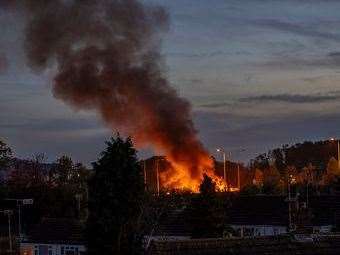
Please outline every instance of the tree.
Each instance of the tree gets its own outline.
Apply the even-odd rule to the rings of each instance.
[[[61,156],[63,157],[58,158],[51,172],[51,176],[52,182],[53,182],[57,185],[65,185],[69,183],[73,175],[73,170],[74,166],[73,162],[71,158],[65,155]]]
[[[340,170],[338,167],[338,161],[333,157],[332,156],[328,162],[327,166],[327,170],[323,177],[323,180],[324,184],[331,184],[335,181],[338,179],[336,178],[340,176]]]
[[[46,174],[46,170],[43,163],[46,157],[42,154],[36,154],[32,158],[27,160],[23,160],[17,163],[13,168],[9,176],[8,184],[12,190],[19,193],[23,192],[27,189],[32,187],[36,187],[45,186],[47,177]]]
[[[298,177],[298,181],[299,183],[312,184],[314,185],[316,181],[316,167],[310,163],[306,166],[305,166],[299,174]]]
[[[274,186],[278,184],[280,180],[280,174],[275,165],[273,165],[266,169],[265,168],[264,175],[264,185],[269,184],[274,185]]]
[[[130,138],[124,140],[118,135],[106,143],[107,147],[102,153],[97,162],[93,164],[94,174],[89,183],[89,216],[87,224],[87,235],[88,253],[92,255],[96,254],[100,255],[104,254],[108,255],[113,254],[117,255],[122,254],[137,254],[140,252],[142,237],[140,232],[144,192],[143,179],[142,171],[138,162],[135,149]]]
[[[275,194],[280,193],[282,188],[281,189],[280,178],[280,174],[275,165],[272,165],[264,171],[264,181],[262,189],[263,193],[268,194]]]
[[[201,183],[199,187],[200,193],[203,196],[207,198],[209,197],[213,197],[216,193],[216,184],[217,183],[213,182],[212,178],[205,174],[204,174],[202,183]]]
[[[221,237],[225,226],[225,215],[222,203],[218,200],[216,192],[216,185],[210,177],[204,174],[202,182],[200,186],[200,192],[197,196],[193,197],[191,201],[190,208],[187,215],[192,234],[194,238],[217,237]]]
[[[333,156],[329,161],[327,165],[327,174],[331,175],[340,176],[340,170],[338,166],[338,162]]]
[[[258,186],[262,186],[264,181],[264,175],[262,171],[256,168],[254,171],[254,176],[252,181],[253,183],[251,184]]]
[[[43,154],[35,155],[32,159],[26,160],[17,160],[15,164],[14,163],[7,183],[9,191],[9,197],[14,198],[33,198],[34,202],[29,212],[26,212],[22,217],[23,225],[28,225],[38,223],[42,217],[58,217],[63,218],[68,217],[77,217],[77,212],[76,189],[71,185],[60,186],[52,184],[49,180],[48,175],[51,165],[44,163],[45,158]]]
[[[4,142],[0,140],[0,171],[3,168],[7,167],[9,163],[13,156],[12,151]]]

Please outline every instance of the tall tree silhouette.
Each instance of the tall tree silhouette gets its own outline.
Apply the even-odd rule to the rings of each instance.
[[[144,191],[142,172],[137,159],[136,152],[130,139],[123,139],[118,135],[106,143],[108,147],[102,153],[98,161],[93,164],[94,171],[94,175],[89,183],[89,215],[87,227],[88,252],[92,255],[96,254],[101,255],[118,254],[139,254],[141,245],[141,235],[139,235],[140,220],[142,213],[142,202]]]
[[[8,145],[0,139],[0,169],[7,166],[10,161],[12,157],[12,152]]]

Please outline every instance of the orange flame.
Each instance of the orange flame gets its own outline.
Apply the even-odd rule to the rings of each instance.
[[[220,192],[227,191],[228,186],[226,182],[220,176],[216,175],[213,169],[213,160],[209,157],[203,157],[200,159],[200,163],[197,169],[200,175],[196,176],[190,176],[191,171],[187,171],[188,167],[184,164],[178,164],[177,162],[170,159],[170,162],[172,167],[171,171],[166,171],[161,173],[160,175],[163,186],[170,189],[189,190],[195,193],[199,192],[199,187],[201,183],[203,178],[203,174],[205,173],[212,178],[216,185],[216,191]]]

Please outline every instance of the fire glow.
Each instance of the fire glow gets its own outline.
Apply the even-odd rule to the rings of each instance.
[[[211,177],[213,181],[216,185],[216,191],[220,192],[229,190],[230,191],[235,191],[233,188],[229,187],[223,178],[215,174],[213,167],[213,163],[210,157],[206,157],[204,161],[202,161],[202,165],[197,170],[201,172],[201,175],[197,176],[197,178],[193,178],[189,175],[190,171],[187,170],[185,165],[180,165],[175,162],[170,161],[171,167],[170,169],[166,169],[166,171],[162,172],[160,176],[162,184],[166,189],[172,189],[189,190],[195,193],[199,192],[199,187],[202,181],[203,175],[204,173]]]

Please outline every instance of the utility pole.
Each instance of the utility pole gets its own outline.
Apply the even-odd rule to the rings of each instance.
[[[291,208],[291,197],[290,182],[290,177],[288,177],[288,197],[289,213],[289,229],[290,231],[292,227],[292,223]]]
[[[288,178],[288,199],[286,201],[288,202],[289,218],[289,231],[292,231],[293,229],[292,212],[291,203],[297,200],[296,199],[292,199],[291,194],[291,185],[294,181],[295,184],[295,177],[292,176],[294,175],[289,175]]]
[[[238,189],[240,192],[240,165],[238,162],[237,167],[237,183]]]
[[[334,142],[332,141],[337,141],[337,157],[338,165],[338,169],[340,169],[340,143],[339,139],[331,138],[330,137],[330,141]]]
[[[11,255],[13,252],[12,244],[11,227],[11,216],[13,213],[13,211],[11,210],[2,210],[4,211],[0,211],[1,212],[8,216],[8,231],[9,247],[9,251]]]
[[[226,168],[226,155],[224,151],[223,152],[223,164],[224,176],[224,180],[227,184]],[[228,184],[227,185],[228,187]]]
[[[226,170],[226,154],[224,150],[219,148],[217,149],[216,150],[216,151],[222,153],[223,155],[223,178],[227,186],[227,190],[229,186],[227,181]]]
[[[21,208],[20,201],[17,201],[18,211],[18,224],[19,238],[21,238],[22,234],[21,236],[22,231],[21,226]]]
[[[306,199],[306,208],[310,207],[309,206],[309,179],[307,180],[307,184]]]
[[[340,143],[338,138],[337,143],[337,155],[338,165],[338,169],[340,169]]]
[[[146,177],[147,179],[146,170],[146,160],[144,160],[143,168],[144,174],[144,180],[145,192],[147,189],[147,182]]]
[[[159,163],[157,158],[156,165],[156,169],[157,183],[157,194],[159,197],[160,193],[160,189],[159,174]]]

